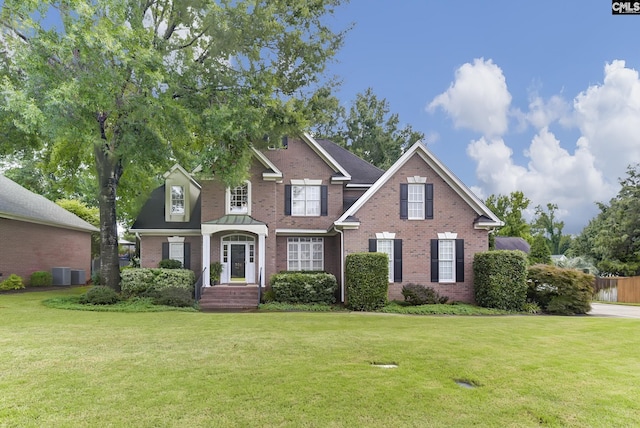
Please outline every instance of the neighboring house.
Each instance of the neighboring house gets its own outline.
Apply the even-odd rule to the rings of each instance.
[[[256,284],[267,287],[270,275],[283,270],[313,270],[330,272],[335,275],[340,286],[339,300],[345,301],[344,259],[350,253],[373,251],[389,254],[389,298],[401,299],[402,284],[414,282],[430,286],[454,300],[473,301],[473,281],[472,264],[474,252],[488,250],[488,232],[503,223],[421,143],[416,143],[386,172],[364,161],[345,149],[327,140],[316,140],[305,133],[301,138],[286,138],[281,147],[261,151],[255,150],[248,180],[241,186],[231,189],[214,179],[198,182],[178,164],[165,174],[165,185],[154,191],[131,229],[139,237],[142,267],[155,267],[162,258],[178,259],[198,276],[203,273],[203,285],[209,286],[208,265],[216,260],[224,265],[221,284]]]
[[[524,238],[518,237],[511,237],[495,236],[495,250],[519,250],[529,254],[530,250],[530,246],[528,242]]]
[[[32,273],[38,271],[50,271],[55,267],[65,267],[76,270],[84,270],[87,278],[90,274],[91,254],[91,233],[100,231],[95,227],[49,200],[26,189],[4,176],[0,174],[0,267],[1,279],[5,279],[11,274],[18,274],[27,283]]]

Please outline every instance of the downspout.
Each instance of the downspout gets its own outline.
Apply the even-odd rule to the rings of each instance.
[[[341,302],[344,303],[345,301],[345,283],[344,260],[344,238],[343,231],[339,229],[334,226],[334,228],[340,235],[340,264],[341,286]]]

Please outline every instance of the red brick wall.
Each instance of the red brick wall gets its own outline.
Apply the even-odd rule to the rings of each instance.
[[[11,274],[16,274],[22,277],[26,285],[32,273],[38,271],[50,271],[54,267],[68,267],[72,269],[84,269],[87,281],[91,275],[91,238],[89,233],[19,221],[0,218],[0,271],[3,275],[0,280],[4,280]]]
[[[355,215],[361,222],[359,230],[345,230],[345,253],[368,252],[368,240],[376,237],[376,233],[385,232],[395,233],[395,239],[403,239],[403,282],[390,284],[389,291],[389,299],[402,299],[401,290],[403,284],[412,282],[426,285],[447,296],[452,300],[473,302],[473,276],[472,265],[474,253],[488,250],[488,235],[486,230],[474,230],[473,224],[477,215],[459,195],[417,155],[411,159],[361,207]],[[437,234],[445,232],[457,233],[457,239],[464,239],[465,259],[465,283],[446,284],[430,283],[430,240],[439,238]],[[434,183],[434,218],[430,220],[400,220],[399,215],[399,195],[400,183],[407,183],[407,177],[416,176],[427,176],[427,183]]]
[[[159,263],[162,259],[162,243],[168,242],[167,236],[150,236],[144,235],[140,241],[141,267],[148,268],[157,268]],[[191,243],[191,268],[196,274],[196,279],[202,270],[202,240],[201,236],[185,236],[184,243]],[[173,236],[181,236],[179,235],[170,235]]]

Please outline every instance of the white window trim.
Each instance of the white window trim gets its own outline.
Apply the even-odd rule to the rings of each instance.
[[[171,185],[170,194],[170,215],[185,215],[186,211],[186,193],[185,186],[181,185]],[[181,210],[176,210],[177,205],[174,205],[174,201],[175,201],[173,191],[174,188],[182,188],[182,205]]]
[[[378,235],[382,235],[386,234],[395,236],[395,234],[390,234],[386,233],[380,234],[376,234],[377,239],[376,242],[376,251],[388,255],[388,262],[389,266],[388,279],[389,283],[394,282],[394,275],[395,277],[394,268],[394,238],[379,238]],[[381,242],[386,242],[390,243],[390,252],[388,253],[381,251],[380,250],[379,246]]]
[[[407,177],[407,182],[410,184],[426,184],[427,182],[427,177],[417,176],[413,176],[411,177]]]
[[[226,215],[251,215],[252,197],[251,198],[252,190],[252,186],[250,181],[247,180],[243,183],[247,186],[247,208],[246,212],[241,212],[235,211],[235,212],[231,210],[231,188],[227,187],[225,194],[225,211]]]
[[[447,278],[443,279],[439,273],[438,279],[439,283],[456,283],[456,246],[455,241],[457,238],[457,233],[447,232],[442,233],[437,233],[439,242],[438,245],[438,253],[440,250],[440,243],[443,241],[447,241],[452,242],[452,261],[451,259],[452,267],[452,278]],[[439,252],[438,257],[438,263],[440,264],[441,260]],[[439,267],[439,272],[441,273],[440,265]]]
[[[424,184],[420,183],[409,183],[407,191],[408,195],[407,196],[407,220],[424,220],[425,218],[426,201]],[[413,203],[418,203],[415,201],[411,201],[410,197],[411,193],[411,189],[417,187],[418,185],[422,192],[421,211],[418,215],[411,215],[412,211],[409,207]]]
[[[290,182],[291,185],[300,186],[321,186],[322,184],[322,180],[320,179],[310,179],[307,178],[303,179],[291,179]]]
[[[322,204],[322,193],[321,184],[292,184],[291,207],[291,215],[297,217],[317,217],[321,216]],[[294,193],[294,187],[300,187],[304,188],[304,213],[296,213],[294,210],[294,202],[302,202],[302,200],[295,200]],[[316,188],[318,195],[318,199],[309,199],[308,196],[307,190],[312,188]],[[308,213],[309,202],[317,202],[317,214],[312,214]]]
[[[288,237],[287,240],[287,270],[299,271],[302,270],[309,270],[316,271],[314,270],[324,271],[324,238],[320,237]],[[301,253],[300,244],[303,243],[307,243],[307,242],[311,244],[310,255],[310,269],[300,269],[300,261],[305,261],[300,258]],[[314,269],[313,264],[314,261],[313,256],[313,243],[321,243],[322,247],[321,256],[321,260],[320,258],[321,265],[319,269]],[[297,244],[297,249],[298,257],[296,261],[298,269],[291,269],[291,263],[290,244]]]
[[[174,236],[172,237],[168,237],[167,239],[169,243],[169,259],[176,260],[180,261],[184,268],[184,245],[185,237]],[[179,251],[180,257],[172,257],[172,253],[174,249],[179,249],[178,253]]]

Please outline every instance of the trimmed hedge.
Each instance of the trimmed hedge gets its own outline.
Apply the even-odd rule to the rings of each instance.
[[[188,307],[193,306],[195,302],[189,290],[182,288],[171,286],[154,291],[152,297],[154,304],[176,307]]]
[[[448,297],[439,295],[433,288],[421,284],[409,283],[402,287],[402,294],[404,297],[406,303],[414,306],[430,304],[443,304],[448,301]]]
[[[334,275],[322,272],[323,273],[289,272],[291,271],[272,275],[270,279],[270,283],[274,301],[284,303],[301,303],[305,304],[318,303],[331,304],[335,302],[335,293],[338,287],[336,279]]]
[[[1,282],[0,283],[0,291],[14,290],[26,288],[21,277],[15,274],[11,274],[8,278]]]
[[[563,315],[586,314],[591,310],[591,302],[595,279],[593,275],[584,273],[578,270],[561,268],[549,265],[538,264],[529,267],[527,276],[528,282],[527,297],[529,301],[537,303],[545,313]]]
[[[45,271],[35,271],[30,277],[29,286],[34,287],[45,287],[52,286],[53,282],[53,276],[51,272]]]
[[[159,262],[158,267],[162,269],[182,269],[182,264],[183,263],[178,260],[168,259],[163,259]]]
[[[133,268],[121,271],[121,292],[125,297],[138,296],[145,296],[156,291],[169,287],[176,287],[188,290],[193,296],[195,280],[195,275],[193,271],[184,269],[139,268]]]
[[[387,302],[388,290],[388,256],[384,253],[370,252],[368,253],[355,253],[347,255],[345,268],[347,297],[347,305],[350,309],[358,311],[375,311],[385,306]]]
[[[527,257],[525,253],[518,251],[499,250],[476,253],[474,257],[473,267],[474,273],[474,290],[476,302],[483,307],[514,311],[521,311],[526,303],[527,291]]]
[[[111,288],[107,286],[95,286],[91,288],[81,297],[80,302],[84,304],[99,305],[109,305],[114,304],[120,301],[120,297],[116,291]]]

